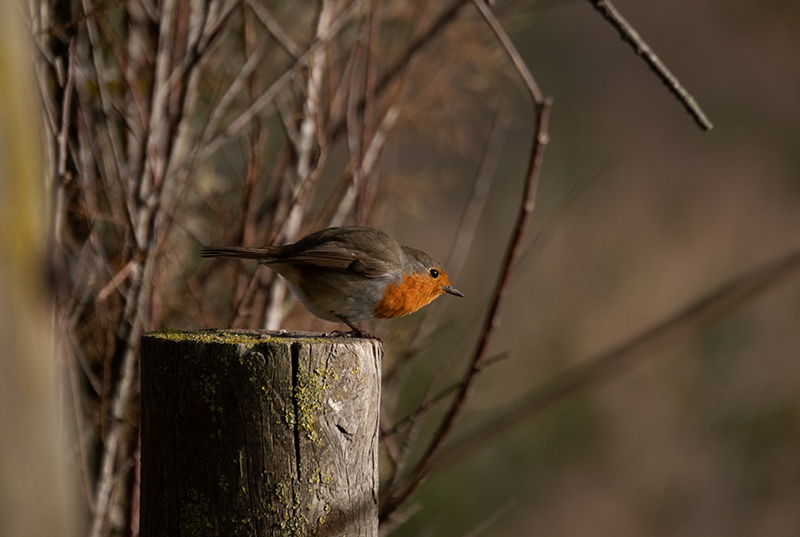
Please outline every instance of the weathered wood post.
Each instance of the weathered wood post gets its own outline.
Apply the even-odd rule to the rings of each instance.
[[[142,340],[141,536],[148,537],[207,536],[378,536],[377,496],[378,490],[378,432],[382,346],[378,340],[269,332],[204,330],[187,332],[168,331],[149,333]]]

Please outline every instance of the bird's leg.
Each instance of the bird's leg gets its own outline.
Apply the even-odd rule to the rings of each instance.
[[[346,318],[340,315],[334,313],[335,316],[348,326],[352,330],[346,335],[370,339],[381,339],[367,332],[351,322]]]

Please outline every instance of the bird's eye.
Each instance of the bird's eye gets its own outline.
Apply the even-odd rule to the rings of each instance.
[[[429,273],[433,279],[438,278],[439,274],[439,272],[437,269],[433,268],[432,267],[429,271]]]

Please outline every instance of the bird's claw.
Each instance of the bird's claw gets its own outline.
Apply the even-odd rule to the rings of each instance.
[[[341,331],[337,330],[329,333],[328,335],[335,337],[360,338],[367,339],[372,339],[380,341],[382,340],[379,337],[361,329],[356,327],[357,328],[352,329],[349,331]]]

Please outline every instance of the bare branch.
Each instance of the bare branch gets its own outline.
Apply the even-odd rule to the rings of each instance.
[[[133,271],[137,265],[141,262],[139,259],[132,259],[101,289],[97,296],[96,301],[99,302],[104,302],[112,292],[114,292]]]
[[[549,244],[559,226],[569,213],[569,211],[599,176],[600,172],[608,166],[608,162],[602,162],[579,180],[559,203],[536,234],[530,245],[517,259],[515,266],[526,264],[531,256],[536,259]]]
[[[105,115],[107,134],[111,144],[116,165],[116,175],[122,178],[124,171],[124,159],[121,139],[117,127],[114,123],[114,118],[119,116],[115,111],[112,101],[111,93],[106,80],[106,69],[101,51],[102,49],[98,41],[99,37],[96,22],[93,17],[89,16],[91,12],[88,0],[82,0],[82,5],[86,19],[86,27],[91,45],[93,63],[98,87],[100,94],[103,111]]]
[[[473,239],[499,164],[501,151],[507,135],[507,128],[502,110],[497,110],[486,144],[479,169],[474,181],[470,196],[458,227],[458,232],[448,257],[447,270],[451,280],[457,280],[466,260]]]
[[[536,195],[544,148],[548,141],[547,130],[550,106],[550,101],[543,98],[538,86],[502,27],[482,0],[473,0],[477,7],[495,33],[514,63],[531,95],[535,105],[537,124],[534,134],[529,164],[516,222],[508,242],[499,277],[477,347],[474,352],[470,366],[464,376],[464,381],[455,398],[422,456],[402,486],[398,489],[389,491],[387,500],[381,508],[380,519],[384,520],[406,502],[423,481],[429,472],[431,461],[448,436],[469,395],[470,389],[480,369],[498,318],[500,305],[505,294],[512,267],[517,255],[523,234],[535,205]]]
[[[707,131],[713,128],[712,124],[695,100],[688,92],[660,59],[644,41],[630,24],[617,10],[609,0],[589,0],[593,6],[619,33],[621,38],[631,46],[637,54],[643,58],[650,69],[659,77],[669,90],[683,105],[686,110],[703,130]]]
[[[147,201],[151,194],[156,194],[161,189],[167,169],[167,150],[168,138],[173,130],[168,127],[168,99],[174,89],[170,79],[176,22],[177,0],[165,0],[161,7],[161,18],[159,26],[158,51],[156,57],[156,64],[152,103],[147,143],[147,152],[149,169],[145,170],[146,177],[150,178],[149,182],[144,175],[139,185],[139,198]],[[145,237],[140,234],[138,238],[140,247],[144,250],[145,242]]]
[[[72,108],[71,101],[74,89],[75,51],[75,39],[70,39],[69,52],[69,61],[66,84],[61,110],[61,123],[58,135],[59,158],[57,168],[58,175],[63,178],[66,174],[67,150],[67,143],[70,127],[70,120],[72,113]]]
[[[320,107],[323,79],[327,58],[324,43],[330,35],[335,5],[333,0],[323,0],[318,18],[315,43],[319,43],[309,58],[310,65],[309,76],[305,89],[306,97],[303,108],[303,118],[300,125],[296,172],[297,184],[292,187],[295,195],[287,215],[272,242],[292,242],[298,237],[303,215],[303,206],[300,202],[305,200],[305,194],[314,182],[321,165],[321,161],[317,162],[316,173],[312,173],[311,155],[316,139],[322,148],[325,144],[323,138],[324,132]],[[286,294],[286,281],[280,277],[273,280],[270,303],[265,316],[265,330],[276,330],[284,316],[284,298]]]
[[[524,61],[506,32],[500,23],[491,11],[488,5],[482,0],[472,0],[501,43],[530,92],[535,105],[540,107],[544,105],[544,96],[532,76]]]
[[[398,105],[391,105],[384,116],[380,125],[372,138],[369,142],[369,146],[364,154],[364,158],[359,167],[354,169],[359,164],[353,155],[359,151],[351,146],[351,161],[350,166],[353,171],[353,177],[339,202],[335,213],[327,225],[332,227],[342,225],[352,210],[355,204],[357,195],[357,182],[366,179],[370,174],[382,151],[389,132],[393,127],[399,115],[399,109]],[[358,146],[360,139],[356,136],[349,136],[348,139]],[[350,112],[355,112],[355,106],[350,106]],[[351,116],[352,121],[356,118]]]
[[[494,122],[485,146],[478,172],[475,177],[470,198],[462,215],[457,234],[445,265],[451,281],[456,281],[465,261],[493,180],[506,134],[506,129],[499,110],[495,115]],[[394,366],[384,373],[384,382],[390,382],[403,372],[418,354],[431,340],[445,306],[444,302],[438,300],[425,309],[425,316],[411,342],[398,357]]]
[[[278,22],[264,6],[261,2],[257,2],[253,0],[247,0],[247,3],[261,22],[279,44],[293,59],[297,59],[300,55],[300,50],[297,44],[292,39],[283,29]]]
[[[464,387],[466,379],[447,387],[434,396],[429,398],[410,414],[401,419],[393,426],[383,431],[383,436],[391,436],[396,434],[404,428],[410,425],[458,390]],[[509,357],[509,353],[505,352],[498,355],[483,360],[477,373],[479,373],[485,370],[490,366]]]

